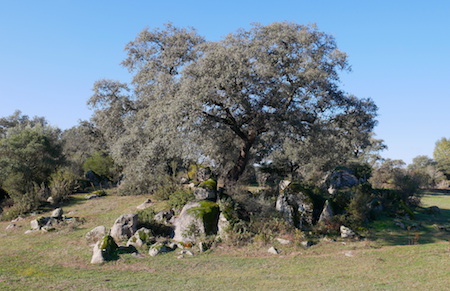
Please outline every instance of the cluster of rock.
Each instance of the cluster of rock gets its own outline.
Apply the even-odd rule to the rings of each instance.
[[[288,223],[300,229],[308,229],[318,223],[325,223],[331,220],[334,216],[334,212],[330,200],[323,201],[317,201],[317,197],[313,197],[313,195],[307,191],[299,184],[291,182],[287,180],[284,180],[279,183],[279,193],[277,199],[275,209],[281,213]],[[336,194],[338,190],[347,189],[364,182],[353,174],[351,170],[345,168],[341,168],[333,172],[326,178],[326,186],[330,195]],[[341,230],[342,237],[354,237],[354,234],[346,234],[346,227],[342,225]]]
[[[184,251],[180,255],[190,255],[184,247],[196,244],[201,250],[205,249],[202,239],[211,235],[217,237],[226,238],[227,231],[230,227],[230,217],[222,204],[219,207],[218,198],[217,183],[205,171],[203,179],[194,189],[195,201],[188,202],[177,217],[173,211],[161,211],[154,216],[154,220],[173,228],[172,237],[160,238],[155,237],[153,230],[145,228],[138,228],[138,214],[125,214],[119,217],[109,231],[103,226],[99,226],[85,235],[90,242],[95,242],[94,251],[91,263],[95,264],[103,262],[112,256],[112,253],[126,250],[137,255],[144,249],[152,256],[173,251],[180,248]],[[329,201],[322,202],[320,210],[310,195],[296,184],[289,181],[281,181],[280,190],[275,206],[276,210],[280,211],[288,222],[298,228],[303,229],[308,228],[318,222],[325,222],[333,217],[333,210]],[[355,232],[342,225],[341,230],[341,237],[355,237]],[[144,209],[152,205],[151,201],[147,200],[136,208]],[[307,248],[312,245],[312,241],[306,241],[301,244]],[[341,182],[349,177],[344,174],[342,178],[332,180]],[[280,245],[291,241],[280,239]],[[271,249],[270,253],[279,253],[277,249]],[[117,243],[126,243],[121,248]]]
[[[105,226],[97,226],[86,234],[86,238],[88,242],[95,242],[91,262],[93,264],[101,264],[109,260],[117,258],[117,253],[132,253],[132,255],[139,257],[143,257],[140,251],[145,250],[148,246],[148,255],[155,256],[162,253],[166,253],[181,249],[179,259],[187,255],[192,256],[194,252],[184,249],[186,245],[178,242],[174,239],[160,238],[155,237],[151,229],[141,228],[137,229],[137,214],[125,214],[118,217],[109,232]],[[126,242],[124,246],[119,246],[118,243]]]
[[[138,214],[125,214],[116,219],[113,225],[109,231],[103,226],[98,226],[86,234],[86,239],[90,242],[95,242],[91,263],[95,264],[99,264],[111,258],[114,252],[127,251],[138,255],[139,251],[148,248],[148,255],[155,256],[161,253],[171,252],[177,249],[182,249],[180,253],[180,258],[186,255],[193,255],[193,252],[184,248],[195,244],[199,247],[199,251],[205,251],[206,244],[198,240],[209,235],[214,235],[224,230],[227,225],[227,220],[221,212],[219,206],[216,202],[217,198],[217,183],[205,173],[204,175],[207,179],[203,181],[194,189],[194,193],[196,200],[188,203],[183,207],[180,214],[177,217],[172,210],[168,211],[161,211],[154,216],[154,220],[158,222],[173,228],[173,233],[171,238],[166,238],[156,237],[151,229],[143,228],[138,228]],[[147,200],[136,208],[140,209],[144,209],[152,205],[151,201]],[[124,246],[120,247],[118,243],[126,242]]]
[[[52,212],[50,216],[42,216],[35,219],[30,222],[31,229],[26,231],[25,233],[30,233],[40,231],[46,231],[44,232],[54,231],[58,225],[65,224],[76,223],[80,223],[83,221],[77,217],[66,217],[63,213],[63,208],[57,208]]]
[[[317,222],[324,222],[329,220],[333,217],[334,213],[329,201],[325,201],[324,205],[315,205],[314,200],[309,196],[307,192],[302,190],[296,183],[291,183],[285,180],[280,183],[280,192],[277,199],[275,207],[277,211],[281,212],[286,220],[292,225],[300,229],[309,228]]]

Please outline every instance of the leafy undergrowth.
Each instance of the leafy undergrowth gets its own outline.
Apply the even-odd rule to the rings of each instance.
[[[177,259],[178,253],[174,252],[154,257],[135,258],[130,254],[122,254],[119,259],[100,266],[90,265],[91,247],[84,238],[85,233],[98,225],[112,226],[115,219],[121,214],[136,212],[136,206],[144,201],[145,197],[121,196],[107,196],[91,200],[83,200],[81,196],[75,196],[63,209],[68,216],[76,216],[84,218],[86,222],[75,227],[64,228],[55,232],[24,234],[34,217],[27,217],[17,223],[16,229],[5,231],[8,222],[0,222],[0,289],[11,290],[165,290],[179,288],[194,290],[318,290],[359,290],[364,289],[373,290],[428,289],[441,290],[450,286],[450,246],[448,234],[438,230],[432,225],[450,222],[450,195],[425,195],[423,208],[418,210],[416,221],[402,221],[402,223],[419,223],[420,238],[413,244],[410,240],[412,230],[402,230],[390,217],[378,221],[369,228],[370,238],[358,241],[338,240],[334,242],[322,242],[306,249],[295,245],[287,246],[274,242],[274,246],[282,251],[278,256],[267,253],[268,247],[256,244],[240,248],[220,245],[211,251],[182,259]],[[441,215],[426,214],[426,208],[433,205],[441,207]]]

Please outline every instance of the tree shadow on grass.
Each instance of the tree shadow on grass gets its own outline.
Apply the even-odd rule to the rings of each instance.
[[[71,195],[65,200],[61,202],[56,204],[52,204],[48,202],[44,202],[39,208],[40,211],[44,212],[48,212],[52,211],[57,208],[62,208],[69,207],[81,204],[86,202],[86,200],[84,197],[73,195]]]
[[[425,195],[437,196],[438,195],[449,195],[450,197],[450,189],[430,189],[428,190],[422,190],[420,194]]]
[[[450,210],[446,209],[441,209],[439,213],[430,213],[428,209],[419,207],[416,211],[416,217],[412,220],[399,218],[395,219],[386,217],[373,222],[371,225],[369,238],[376,240],[386,245],[409,245],[435,243],[441,241],[450,241]]]

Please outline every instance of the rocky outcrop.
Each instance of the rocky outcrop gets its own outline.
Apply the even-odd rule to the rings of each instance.
[[[305,193],[299,190],[296,186],[292,184],[279,194],[276,203],[276,210],[281,212],[286,220],[292,225],[301,229],[305,227],[312,226],[313,221],[314,205],[312,199]]]
[[[170,211],[161,211],[156,214],[155,213],[154,220],[160,223],[167,224],[173,223],[175,214],[173,210],[168,210]]]
[[[329,200],[327,200],[324,206],[318,221],[320,222],[324,222],[329,220],[334,216],[333,211],[329,202]]]
[[[274,247],[271,247],[268,249],[268,253],[273,254],[275,255],[280,253],[280,251]]]
[[[174,240],[182,242],[195,242],[199,236],[205,235],[216,234],[219,216],[219,207],[217,203],[206,200],[187,203],[183,208],[179,216],[175,221],[175,231]]]
[[[222,239],[226,239],[228,238],[228,234],[227,234],[231,227],[231,223],[230,222],[222,212],[219,214],[218,225],[218,236]]]
[[[162,253],[165,253],[173,251],[176,247],[176,245],[173,245],[173,247],[171,247],[166,243],[162,242],[158,242],[150,246],[149,250],[149,254],[150,256],[154,256],[158,255]]]
[[[80,224],[84,223],[84,220],[77,217],[67,217],[63,215],[63,210],[60,208],[54,210],[50,216],[42,216],[35,219],[30,222],[30,226],[31,230],[26,232],[28,233],[38,231],[40,230],[45,231],[51,231],[56,230],[56,227],[71,224]]]
[[[360,182],[350,169],[346,168],[341,168],[339,169],[334,171],[327,177],[326,182],[328,189],[329,194],[333,195],[340,189],[352,187],[360,183]]]
[[[283,180],[279,182],[279,191],[281,192],[285,190],[291,183],[291,181],[289,180]]]
[[[59,222],[59,220],[53,217],[49,216],[50,217],[40,217],[31,221],[30,224],[31,230],[39,230],[50,231],[55,229]]]
[[[139,210],[143,210],[149,207],[153,204],[151,200],[149,199],[148,199],[141,204],[136,207]]]
[[[132,246],[136,248],[140,248],[145,245],[149,243],[153,240],[154,242],[154,238],[152,233],[150,229],[145,228],[141,228],[135,232],[133,236],[129,239],[126,245],[128,246]]]
[[[429,207],[426,209],[426,213],[429,214],[435,215],[439,215],[441,212],[440,208],[437,206],[433,206]]]
[[[114,224],[111,229],[110,234],[116,241],[124,241],[129,239],[136,232],[137,228],[137,221],[138,217],[137,214],[125,214],[117,218]]]
[[[58,208],[56,209],[52,212],[51,217],[57,219],[62,219],[63,215],[63,211],[62,208]]]

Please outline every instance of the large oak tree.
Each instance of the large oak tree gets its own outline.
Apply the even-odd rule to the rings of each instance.
[[[128,58],[122,63],[134,74],[131,88],[119,82],[103,80],[96,83],[90,105],[97,110],[92,120],[104,131],[114,156],[124,168],[144,173],[174,157],[189,159],[201,158],[207,160],[222,172],[227,181],[232,183],[240,178],[249,164],[268,159],[269,155],[285,146],[303,142],[315,133],[324,132],[349,143],[348,147],[328,145],[328,151],[359,151],[368,145],[371,132],[375,124],[376,106],[370,99],[359,99],[344,92],[339,88],[339,72],[349,69],[346,55],[338,49],[333,37],[318,30],[314,25],[306,26],[284,22],[265,26],[256,24],[250,30],[240,30],[219,41],[206,41],[193,30],[177,28],[169,24],[164,29],[144,30],[135,40],[127,45]]]

